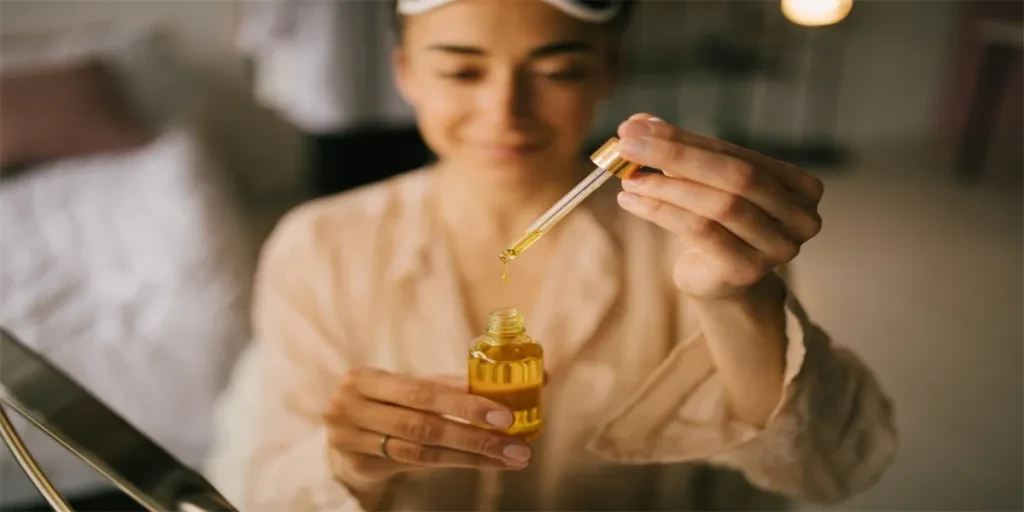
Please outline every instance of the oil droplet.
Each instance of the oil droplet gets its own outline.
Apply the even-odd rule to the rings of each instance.
[[[508,280],[508,265],[510,261],[516,257],[516,252],[510,249],[506,249],[499,257],[500,260],[503,264],[503,269],[502,280],[503,284],[507,284]]]

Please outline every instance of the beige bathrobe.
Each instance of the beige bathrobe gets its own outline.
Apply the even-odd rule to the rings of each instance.
[[[892,461],[897,443],[891,404],[868,369],[851,352],[833,345],[825,332],[810,321],[794,298],[787,299],[787,339],[784,395],[764,429],[731,416],[702,331],[670,278],[677,237],[616,207],[612,187],[606,187],[563,221],[555,254],[533,315],[527,318],[527,331],[544,345],[549,379],[544,398],[545,427],[528,470],[502,473],[444,470],[409,474],[389,485],[385,506],[393,510],[632,510],[770,506],[708,466],[736,470],[757,488],[802,499],[832,502],[872,486]],[[425,206],[430,171],[419,170],[367,188],[311,202],[287,215],[263,249],[257,284],[254,320],[257,341],[240,363],[219,413],[218,434],[207,471],[216,485],[244,510],[362,510],[359,502],[328,472],[323,407],[341,377],[352,367],[367,365],[421,376],[466,375],[468,346],[476,334],[469,329],[454,269]]]

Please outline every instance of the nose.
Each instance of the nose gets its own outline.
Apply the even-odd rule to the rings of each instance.
[[[487,118],[503,128],[514,128],[530,117],[532,110],[533,96],[530,82],[525,73],[513,70],[507,72],[494,74],[481,95],[480,111],[485,113]]]

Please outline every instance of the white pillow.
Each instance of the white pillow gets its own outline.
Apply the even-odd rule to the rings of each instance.
[[[149,145],[134,151],[58,161],[2,181],[0,190],[0,323],[59,367],[186,464],[198,465],[207,451],[214,402],[225,384],[236,356],[249,339],[248,308],[254,249],[227,189],[192,132],[173,129]],[[62,491],[73,493],[104,486],[104,480],[37,430],[19,421],[19,431],[48,475]],[[0,453],[0,495],[6,504],[39,496],[4,449]]]
[[[173,51],[169,35],[160,25],[95,22],[62,30],[25,33],[6,33],[0,36],[0,74],[45,69],[95,59],[109,63],[120,79],[129,100],[142,121],[159,131],[195,115],[198,108],[198,88],[184,63]]]

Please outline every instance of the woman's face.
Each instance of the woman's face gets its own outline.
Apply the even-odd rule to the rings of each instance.
[[[583,23],[541,1],[461,0],[426,13],[406,18],[402,45],[396,52],[396,72],[402,93],[416,111],[419,127],[428,144],[440,158],[484,172],[517,173],[550,172],[549,166],[567,163],[577,158],[587,136],[597,103],[612,92],[617,61],[618,39],[607,26]]]

